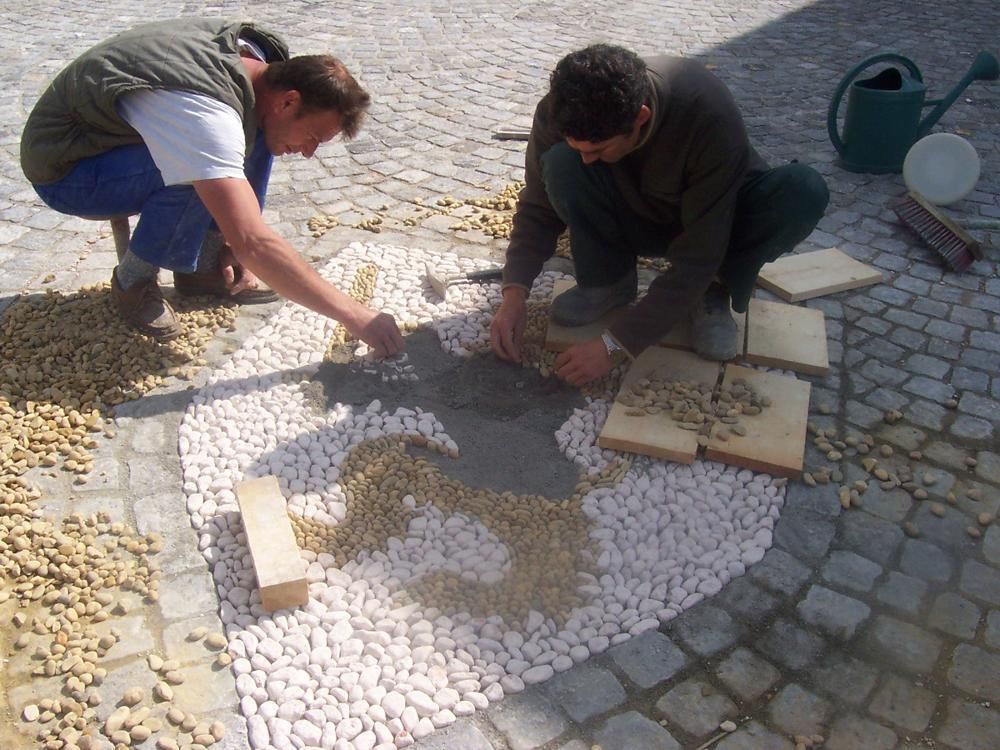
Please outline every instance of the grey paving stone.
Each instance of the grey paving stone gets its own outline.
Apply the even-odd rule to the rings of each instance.
[[[508,697],[487,711],[487,717],[503,734],[512,750],[533,750],[551,741],[563,733],[567,727],[567,721],[554,705],[539,691],[529,691]]]
[[[779,606],[779,599],[751,583],[747,576],[728,583],[712,601],[738,617],[753,623],[759,622],[767,618]]]
[[[862,513],[846,513],[839,518],[840,534],[837,540],[857,553],[885,566],[895,554],[897,549],[904,539],[904,534],[899,525],[891,522]]]
[[[741,647],[736,649],[717,666],[715,673],[738,697],[745,701],[752,701],[769,690],[780,676],[779,671],[768,662],[749,650]]]
[[[184,619],[217,611],[219,603],[212,578],[206,571],[198,571],[179,574],[164,578],[161,585],[160,598],[158,604],[162,617],[167,620]]]
[[[556,750],[591,750],[592,746],[580,740],[572,740],[568,743],[560,746]],[[455,750],[462,750],[456,747]]]
[[[1000,573],[997,569],[982,564],[974,560],[968,560],[963,566],[959,585],[962,592],[974,598],[994,606],[1000,605]]]
[[[891,729],[864,718],[854,715],[849,715],[835,719],[824,747],[828,750],[891,750],[896,746],[897,736]]]
[[[976,475],[981,479],[1000,485],[1000,455],[994,452],[986,451],[981,451],[976,454],[977,464],[975,468]]]
[[[816,688],[846,704],[856,706],[866,703],[868,696],[875,685],[879,673],[872,666],[854,657],[839,653],[834,653],[829,655],[815,671],[813,683]]]
[[[757,643],[757,648],[766,656],[792,670],[801,670],[815,662],[821,654],[825,645],[822,638],[801,628],[786,620],[778,619]]]
[[[947,747],[956,750],[996,750],[1000,745],[1000,714],[994,709],[956,699],[952,699],[949,703],[944,721],[937,734],[937,739]]]
[[[877,597],[880,602],[911,615],[916,615],[921,609],[927,590],[927,584],[922,580],[891,570],[885,582],[878,588]]]
[[[993,423],[983,419],[966,415],[959,415],[952,423],[948,431],[953,435],[958,438],[978,441],[992,439],[994,432],[994,427]]]
[[[837,586],[863,592],[871,590],[875,580],[882,572],[882,567],[853,552],[837,550],[831,553],[823,567],[820,575],[828,582]]]
[[[993,649],[1000,651],[1000,611],[994,610],[988,613],[986,627],[984,633],[984,640],[987,645]]]
[[[829,519],[810,512],[786,508],[777,524],[773,536],[775,544],[779,547],[802,561],[815,562],[826,554],[835,532],[834,526]]]
[[[717,731],[721,720],[736,718],[738,710],[735,704],[724,695],[713,689],[708,683],[696,678],[692,678],[674,687],[656,702],[655,708],[671,722],[688,734],[698,738],[702,738]]]
[[[885,615],[879,615],[868,634],[867,643],[869,653],[876,659],[883,659],[906,671],[916,673],[928,673],[933,669],[941,648],[941,639],[916,626]]]
[[[931,581],[946,581],[951,577],[953,570],[953,565],[951,556],[939,547],[933,544],[917,539],[909,539],[904,542],[900,563],[901,570],[908,574]]]
[[[825,725],[831,710],[829,702],[794,683],[786,686],[772,699],[768,706],[768,711],[772,723],[786,734],[810,736],[816,734],[825,734]]]
[[[755,721],[752,721],[720,740],[716,746],[717,750],[793,750],[793,744],[786,738],[770,730],[765,726]]]
[[[656,631],[650,631],[609,650],[608,654],[614,662],[627,676],[631,681],[643,688],[649,688],[665,680],[669,679],[687,663],[687,657],[668,637]]]
[[[948,673],[949,681],[962,690],[974,696],[992,701],[1000,700],[1000,656],[968,644],[960,644],[954,651]]]
[[[733,644],[742,632],[742,628],[726,611],[711,605],[702,604],[689,610],[668,624],[668,628],[678,636],[686,647],[701,656],[711,656]]]
[[[870,711],[876,717],[909,731],[921,732],[927,727],[934,712],[937,699],[933,692],[914,684],[912,680],[890,674],[875,694],[871,702]]]
[[[418,750],[493,750],[493,745],[471,722],[460,721],[444,729],[437,731],[419,742],[414,747]],[[581,750],[590,750],[583,747],[581,742]]]
[[[822,631],[829,636],[843,640],[851,639],[859,626],[867,619],[871,611],[865,603],[818,585],[812,585],[809,590],[805,599],[798,604],[797,611],[804,622]]]
[[[228,669],[221,669],[210,662],[183,667],[179,670],[184,680],[182,684],[173,686],[174,697],[171,703],[182,710],[199,715],[217,713],[223,710],[234,708],[237,701],[234,674]]]
[[[903,410],[905,418],[913,425],[935,431],[942,431],[951,413],[941,405],[917,398],[907,408]]]
[[[937,597],[932,607],[928,622],[931,627],[959,638],[970,640],[974,638],[981,613],[976,605],[953,592],[945,592]]]
[[[560,706],[575,722],[583,722],[594,717],[608,712],[622,704],[626,698],[625,690],[610,671],[587,664],[583,664],[557,676],[545,683],[544,688],[553,702]]]
[[[610,718],[594,735],[595,742],[604,748],[629,748],[629,750],[680,750],[681,747],[666,729],[636,711],[632,711]]]

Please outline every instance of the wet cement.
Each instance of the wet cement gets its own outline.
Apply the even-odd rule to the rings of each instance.
[[[407,337],[407,359],[418,379],[383,382],[381,372],[390,368],[324,362],[313,381],[321,386],[326,409],[338,402],[363,409],[375,399],[380,399],[383,411],[391,414],[398,406],[433,413],[459,447],[461,455],[453,459],[428,450],[426,457],[435,462],[449,476],[473,487],[558,498],[571,496],[579,477],[578,469],[558,450],[554,435],[574,409],[587,405],[578,390],[551,378],[542,378],[537,370],[503,362],[489,352],[464,359],[445,353],[434,330],[421,329]]]

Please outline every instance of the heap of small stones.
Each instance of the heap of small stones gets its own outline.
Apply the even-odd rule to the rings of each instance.
[[[909,451],[904,458],[898,455],[895,448],[889,443],[878,444],[874,436],[868,433],[839,437],[835,429],[823,429],[810,422],[807,429],[813,437],[813,444],[832,464],[803,473],[803,482],[811,487],[820,484],[839,483],[838,498],[843,509],[862,507],[864,494],[872,483],[877,483],[882,490],[889,491],[899,488],[907,492],[914,500],[923,501],[930,499],[933,486],[938,482],[938,476],[931,470],[917,472],[910,465],[907,459],[917,462],[923,460],[922,451]],[[971,538],[981,538],[984,529],[996,520],[996,515],[986,510],[976,514],[975,521],[964,529]],[[861,457],[858,465],[865,471],[866,478],[844,483],[843,461],[856,457]],[[882,415],[885,424],[894,425],[903,418],[903,413],[891,408]],[[910,538],[920,536],[920,528],[912,521],[905,521],[901,527]],[[982,499],[982,493],[977,487],[968,487],[963,494],[968,501],[977,502]],[[945,516],[945,506],[939,502],[931,502],[929,511],[937,517]],[[949,491],[943,494],[945,502],[953,506],[958,504],[960,493]],[[967,469],[973,470],[978,461],[970,455],[963,460]],[[820,405],[817,410],[824,414],[833,412],[828,405]]]
[[[468,487],[416,453],[421,448],[454,457],[460,449],[439,419],[416,404],[386,410],[377,400],[362,409],[340,404],[319,411],[305,380],[318,369],[337,330],[331,322],[295,306],[286,306],[227,362],[198,393],[181,426],[179,442],[188,510],[218,588],[237,688],[252,747],[338,746],[348,750],[392,750],[409,746],[417,739],[659,625],[721,588],[763,557],[784,500],[781,481],[703,460],[686,467],[641,457],[629,463],[595,445],[610,402],[597,396],[571,414],[553,437],[562,453],[580,469],[580,483],[569,498],[518,496]],[[492,312],[500,302],[498,285],[467,285],[450,290],[447,302],[428,292],[423,271],[426,260],[449,273],[474,269],[476,265],[411,249],[357,243],[345,249],[322,272],[341,288],[350,288],[363,268],[378,268],[369,304],[392,313],[402,325],[432,326],[446,352],[463,358],[485,349]],[[261,606],[233,489],[244,477],[277,476],[307,565],[311,601],[302,608],[268,614]],[[555,274],[543,274],[529,302],[542,307],[550,295]]]
[[[69,750],[101,747],[95,707],[103,701],[99,689],[107,671],[99,663],[119,639],[117,630],[100,624],[127,611],[120,592],[131,592],[147,602],[157,601],[160,572],[148,557],[163,549],[159,534],[140,535],[101,512],[87,515],[73,514],[58,522],[41,516],[39,491],[26,482],[25,474],[35,467],[59,467],[75,474],[79,484],[92,469],[99,438],[115,436],[105,421],[115,406],[155,388],[167,375],[185,379],[204,361],[199,356],[216,329],[231,326],[236,313],[230,308],[200,309],[180,304],[181,338],[164,345],[133,332],[117,319],[106,283],[69,294],[50,291],[40,298],[15,302],[0,320],[0,490],[0,604],[13,599],[20,607],[9,624],[21,633],[11,638],[17,652],[30,653],[32,676],[59,680],[63,697],[25,706],[21,719],[39,724],[36,736],[42,746]],[[140,737],[150,727],[137,720],[134,733]]]
[[[618,394],[616,400],[628,408],[625,415],[636,417],[668,413],[679,428],[697,432],[699,445],[706,445],[711,437],[724,441],[728,440],[730,435],[745,436],[747,431],[741,421],[741,417],[758,415],[771,404],[770,398],[759,394],[741,377],[717,387],[713,384],[677,380],[671,381],[642,378]]]

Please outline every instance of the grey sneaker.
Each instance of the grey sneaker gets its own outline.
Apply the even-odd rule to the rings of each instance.
[[[626,305],[637,297],[637,271],[633,269],[612,285],[601,287],[582,287],[578,285],[561,294],[553,300],[551,307],[551,319],[557,324],[569,327],[576,327],[593,323],[613,309]]]
[[[694,350],[701,358],[712,361],[726,361],[732,359],[738,354],[739,348],[737,325],[731,314],[729,291],[713,281],[702,299],[697,302],[691,314],[691,333]]]

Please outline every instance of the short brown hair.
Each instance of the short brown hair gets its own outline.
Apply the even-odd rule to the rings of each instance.
[[[328,110],[336,111],[342,119],[342,135],[349,139],[356,135],[370,102],[370,96],[357,82],[340,60],[330,55],[300,55],[285,61],[269,63],[264,75],[264,82],[272,88],[282,91],[296,90],[302,98],[303,113]]]

